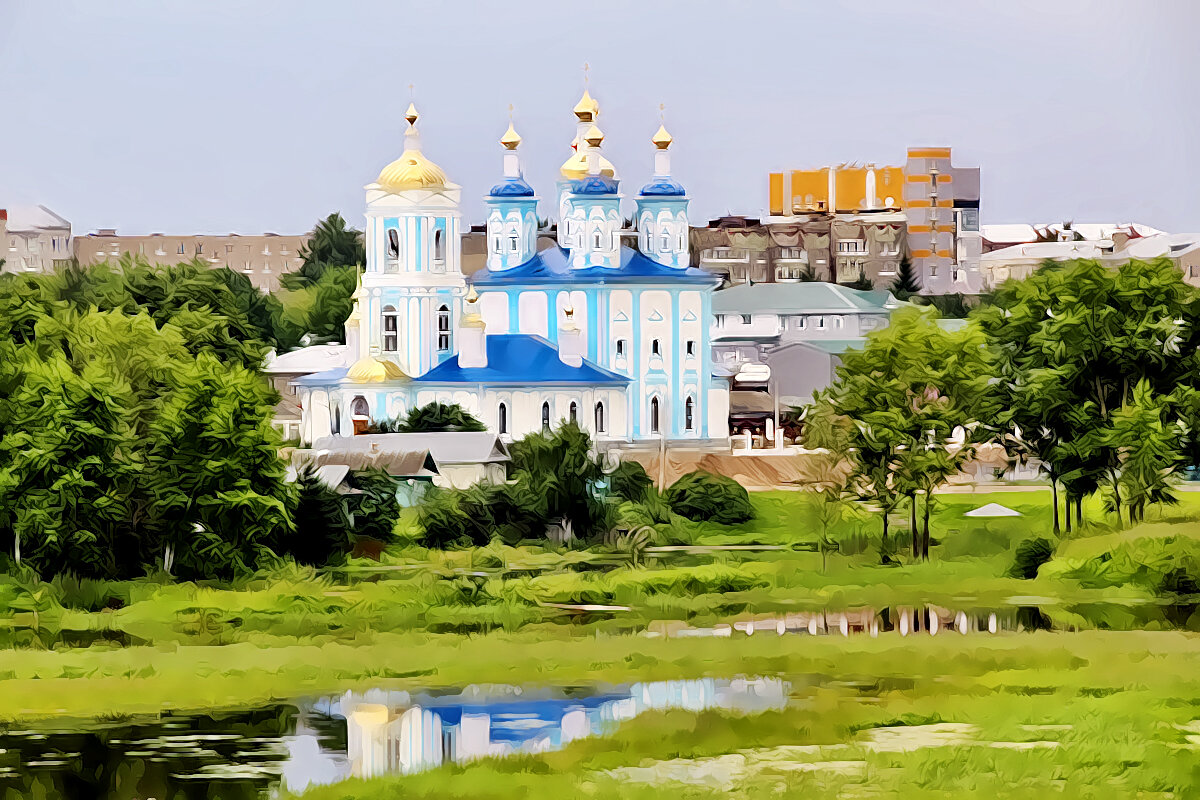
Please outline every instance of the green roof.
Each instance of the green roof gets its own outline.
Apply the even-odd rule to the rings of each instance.
[[[787,343],[789,345],[801,345],[811,347],[830,354],[839,355],[851,349],[858,349],[864,346],[866,342],[866,338],[848,339],[808,340]]]
[[[864,312],[887,313],[897,307],[899,302],[886,290],[862,291],[830,283],[813,282],[740,284],[713,293],[712,309],[714,314],[729,314],[778,313],[785,314],[808,313],[857,313]]]

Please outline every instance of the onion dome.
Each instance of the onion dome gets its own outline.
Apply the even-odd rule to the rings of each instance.
[[[405,149],[399,158],[386,166],[379,175],[377,182],[380,187],[389,192],[396,192],[414,189],[445,188],[447,181],[444,171],[421,153],[416,125],[419,115],[411,102],[405,115],[410,127],[405,135]]]
[[[378,383],[408,380],[408,376],[393,362],[384,359],[368,357],[359,360],[352,365],[347,374],[349,380],[356,383]]]
[[[590,147],[595,148],[600,146],[604,139],[604,133],[594,124],[584,133],[584,140]]]
[[[516,132],[512,122],[510,120],[510,124],[504,136],[499,140],[506,150],[516,150],[523,139]]]
[[[660,124],[660,127],[652,138],[652,141],[656,148],[662,150],[668,149],[673,141],[673,138],[665,128],[665,125]]]
[[[535,195],[534,189],[521,177],[507,179],[501,183],[492,186],[488,194],[493,197],[531,197]]]
[[[560,172],[561,176],[568,179],[581,179],[587,177],[589,173],[587,161],[586,152],[576,152],[561,165]],[[615,166],[601,154],[600,159],[600,167],[601,175],[611,178],[615,177]]]
[[[678,182],[669,177],[656,177],[649,183],[642,187],[639,193],[643,196],[684,196],[686,192],[683,186]]]
[[[618,190],[618,181],[612,177],[603,174],[599,175],[592,175],[573,181],[572,192],[579,195],[603,195],[616,194]]]
[[[583,94],[573,110],[574,113],[580,122],[593,122],[598,115],[599,109],[598,104],[590,95],[586,88]]]
[[[474,286],[470,286],[467,294],[464,298],[465,303],[463,316],[460,322],[460,327],[467,328],[485,328],[485,323],[479,311],[478,304],[479,296]]]

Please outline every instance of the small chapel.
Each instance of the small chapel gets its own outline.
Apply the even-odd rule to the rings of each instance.
[[[602,443],[727,440],[729,396],[727,379],[714,376],[710,338],[711,300],[720,278],[689,265],[687,193],[672,175],[669,150],[673,139],[662,124],[653,137],[653,174],[633,198],[638,248],[622,244],[623,197],[616,169],[604,155],[598,104],[586,90],[574,110],[576,134],[555,186],[558,245],[537,251],[539,197],[524,177],[519,150],[521,139],[511,122],[501,139],[503,176],[486,195],[487,266],[467,280],[461,268],[461,189],[422,151],[416,107],[409,104],[403,153],[366,186],[366,266],[355,292],[353,310],[346,323],[346,343],[353,363],[299,378],[295,382],[302,410],[301,437],[307,444],[325,436],[362,434],[373,421],[402,416],[413,408],[435,401],[459,404],[504,439],[518,438],[570,419]]]

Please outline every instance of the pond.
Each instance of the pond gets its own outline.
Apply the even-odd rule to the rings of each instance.
[[[370,691],[215,716],[178,716],[33,729],[0,729],[0,799],[33,797],[70,800],[185,800],[196,799],[246,800],[272,797],[281,785],[295,790],[357,776],[415,772],[451,763],[556,749],[582,737],[609,734],[619,723],[645,711],[677,708],[695,711],[717,708],[753,712],[785,706],[789,684],[768,678],[649,682],[617,687],[473,687],[447,692]]]

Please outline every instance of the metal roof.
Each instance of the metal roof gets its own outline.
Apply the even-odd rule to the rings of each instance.
[[[730,314],[764,312],[782,314],[815,313],[886,313],[899,306],[899,302],[886,290],[863,291],[825,282],[812,282],[740,284],[713,293],[712,308],[713,314]]]
[[[367,452],[428,452],[437,465],[497,463],[510,461],[510,455],[505,445],[495,433],[487,432],[446,432],[365,434],[354,436],[333,436],[320,438],[313,444],[313,450],[348,453]]]

